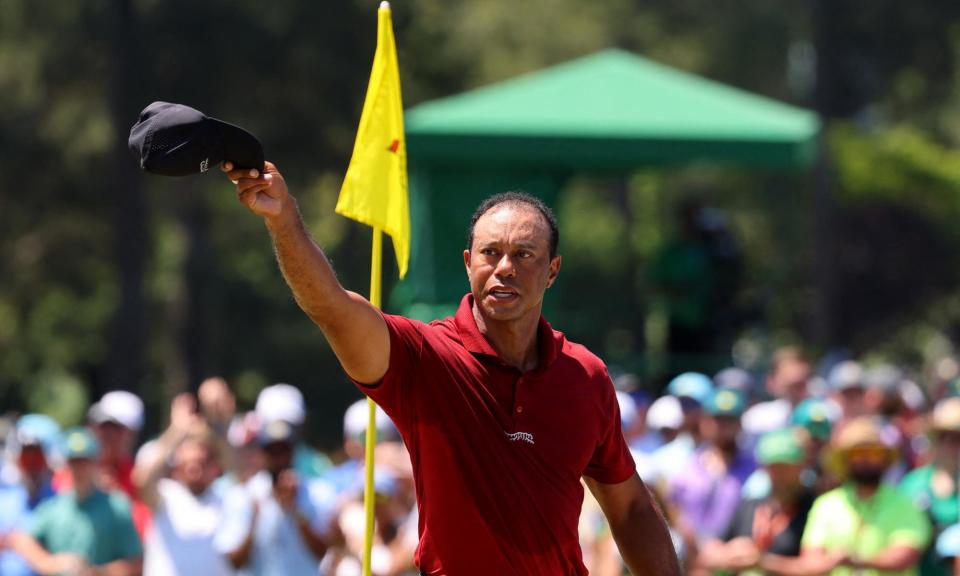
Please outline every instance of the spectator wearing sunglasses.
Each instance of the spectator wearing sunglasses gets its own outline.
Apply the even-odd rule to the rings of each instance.
[[[883,441],[879,424],[871,417],[859,417],[851,420],[838,431],[827,457],[844,481],[839,487],[819,497],[811,509],[801,545],[803,563],[796,574],[829,574],[833,576],[911,576],[917,574],[917,567],[931,537],[930,522],[908,497],[882,481],[883,475],[896,458],[896,451]]]

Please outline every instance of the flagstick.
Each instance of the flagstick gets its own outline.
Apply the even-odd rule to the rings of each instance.
[[[376,403],[368,396],[368,419],[365,450],[365,476],[364,507],[366,518],[366,526],[362,567],[362,576],[371,576],[372,545],[374,534],[374,506],[375,502],[374,465],[374,454],[377,433],[376,422]],[[381,308],[382,238],[381,228],[373,227],[373,234],[370,283],[370,301],[376,308]]]

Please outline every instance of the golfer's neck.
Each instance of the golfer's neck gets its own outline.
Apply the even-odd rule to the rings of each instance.
[[[503,322],[493,321],[476,314],[478,328],[503,361],[523,372],[531,371],[537,368],[539,359],[537,338],[539,322],[539,314],[531,314],[519,319]]]

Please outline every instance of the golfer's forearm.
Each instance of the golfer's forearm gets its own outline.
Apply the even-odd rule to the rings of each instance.
[[[664,520],[650,500],[634,505],[624,520],[611,525],[611,529],[625,563],[634,576],[680,576],[681,572],[672,540]]]
[[[289,204],[279,216],[265,221],[272,238],[280,268],[298,304],[310,318],[322,328],[335,325],[344,308],[350,305],[348,294],[339,283],[329,262],[322,250],[309,235],[303,223],[295,202],[291,198]]]
[[[364,298],[343,288],[338,281],[332,267],[323,252],[306,231],[293,199],[279,216],[267,221],[281,270],[300,307],[322,330],[344,369],[351,378],[363,383],[378,382],[386,372],[389,362],[390,340],[385,321],[378,311]]]

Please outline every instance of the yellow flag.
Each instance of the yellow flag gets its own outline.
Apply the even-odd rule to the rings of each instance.
[[[392,238],[401,278],[406,274],[409,258],[410,232],[407,184],[406,158],[401,91],[397,57],[389,3],[382,2],[378,12],[378,42],[366,96],[353,152],[336,207],[336,213],[380,229]]]

